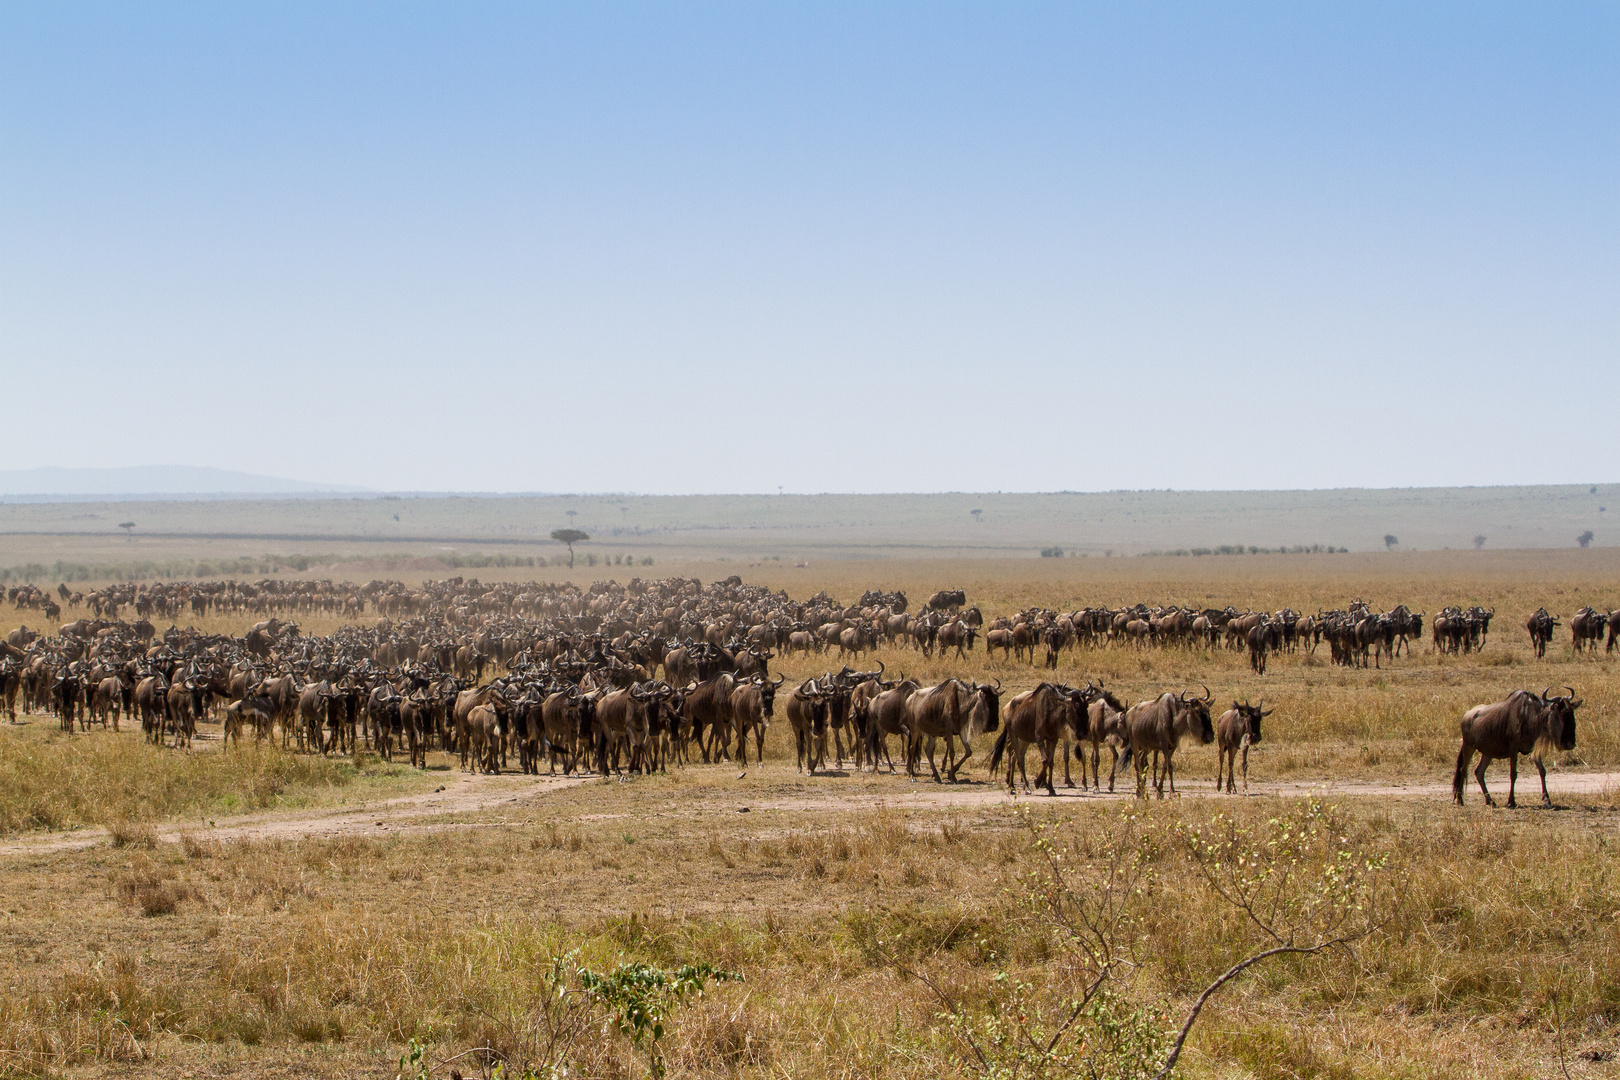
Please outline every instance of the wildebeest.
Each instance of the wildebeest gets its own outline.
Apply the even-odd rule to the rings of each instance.
[[[1575,711],[1582,703],[1566,685],[1567,696],[1552,696],[1550,686],[1539,696],[1525,690],[1517,690],[1500,702],[1476,706],[1466,712],[1460,724],[1462,740],[1454,776],[1454,799],[1459,806],[1464,802],[1465,774],[1470,761],[1476,751],[1482,756],[1475,774],[1487,805],[1495,805],[1483,779],[1488,765],[1498,758],[1508,758],[1510,766],[1510,791],[1507,807],[1516,807],[1515,791],[1518,755],[1530,754],[1540,776],[1544,805],[1552,805],[1546,785],[1543,755],[1550,749],[1569,751],[1576,747]]]
[[[262,696],[250,696],[229,703],[225,710],[222,738],[222,746],[228,747],[234,743],[239,744],[241,728],[245,724],[252,724],[256,742],[268,735],[275,712],[275,704],[270,698]]]
[[[1247,631],[1246,640],[1252,670],[1258,675],[1264,675],[1266,671],[1268,653],[1277,649],[1281,644],[1281,624],[1268,621],[1262,621]]]
[[[1203,745],[1213,742],[1215,736],[1208,708],[1211,697],[1206,686],[1203,698],[1193,698],[1187,690],[1179,695],[1167,691],[1155,700],[1139,702],[1127,711],[1125,723],[1132,754],[1136,757],[1137,797],[1146,798],[1148,754],[1153,753],[1163,757],[1162,768],[1155,760],[1153,784],[1159,798],[1163,798],[1167,779],[1171,793],[1175,793],[1173,775],[1173,754],[1183,739],[1190,738]]]
[[[1006,781],[1009,793],[1016,793],[1014,779],[1015,769],[1023,781],[1026,794],[1030,791],[1026,765],[1027,751],[1031,744],[1036,745],[1041,755],[1042,767],[1035,786],[1044,786],[1050,796],[1055,796],[1054,781],[1056,748],[1065,731],[1078,741],[1085,736],[1089,718],[1080,700],[1081,692],[1044,682],[1032,689],[1009,699],[1004,726],[993,747],[989,767],[992,777],[1004,755],[1007,761]]]
[[[1090,744],[1090,760],[1094,790],[1100,791],[1100,746],[1107,744],[1112,756],[1109,791],[1113,792],[1123,746],[1128,749],[1129,742],[1124,723],[1127,706],[1099,684],[1091,690],[1092,699],[1086,706],[1087,714],[1086,739],[1075,746],[1075,756],[1081,763],[1081,787],[1085,788],[1086,768],[1085,742]]]
[[[1582,606],[1571,618],[1570,623],[1573,647],[1577,653],[1590,649],[1595,653],[1598,644],[1602,639],[1608,624],[1607,613],[1598,611],[1589,606]]]
[[[957,649],[957,658],[964,658],[964,650],[971,652],[978,630],[958,620],[954,620],[938,628],[937,642],[943,657],[944,650],[953,646]]]
[[[905,679],[872,698],[868,706],[866,759],[870,763],[873,773],[877,771],[880,751],[894,773],[895,767],[888,750],[888,737],[899,734],[908,749],[910,742],[910,721],[907,706],[910,697],[919,690],[919,683],[914,679]]]
[[[953,611],[962,607],[966,604],[966,595],[964,590],[941,590],[934,593],[927,602],[927,608],[936,611]]]
[[[826,726],[826,696],[817,680],[811,679],[800,684],[788,697],[785,711],[789,725],[795,736],[798,770],[803,772],[807,763],[812,776],[824,755]]]
[[[1537,659],[1544,657],[1547,645],[1551,642],[1554,629],[1559,624],[1559,620],[1548,612],[1545,607],[1540,607],[1527,619],[1526,628],[1531,640]]]
[[[505,702],[501,697],[491,695],[485,702],[473,705],[466,714],[464,723],[473,771],[497,774],[501,771],[501,748],[503,736],[502,719]]]
[[[1261,741],[1261,720],[1275,710],[1263,709],[1263,699],[1258,705],[1251,705],[1234,701],[1232,709],[1222,713],[1215,723],[1218,767],[1215,785],[1217,791],[1221,790],[1222,773],[1224,768],[1227,792],[1235,793],[1234,767],[1238,755],[1241,751],[1244,791],[1248,791],[1247,766],[1249,748]]]
[[[779,675],[774,682],[763,679],[738,684],[732,691],[731,709],[738,747],[738,759],[741,764],[747,764],[746,748],[749,731],[755,733],[757,761],[762,762],[767,722],[774,716],[774,697],[786,676]]]
[[[905,708],[908,729],[908,771],[915,777],[918,760],[926,752],[934,781],[943,782],[933,756],[935,739],[941,737],[945,738],[946,776],[955,783],[957,771],[972,754],[971,740],[977,733],[997,730],[1000,722],[999,707],[1000,680],[991,686],[951,678],[935,686],[918,690],[907,699]],[[959,760],[954,756],[954,740],[960,738],[965,752]]]

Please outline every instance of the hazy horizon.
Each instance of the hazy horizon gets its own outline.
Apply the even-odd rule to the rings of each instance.
[[[1040,495],[1142,493],[1237,494],[1286,494],[1291,492],[1464,490],[1472,488],[1615,487],[1599,479],[1568,484],[1395,485],[1282,488],[1173,488],[1169,487],[1029,490],[1011,489],[943,489],[923,491],[710,491],[648,492],[629,490],[560,491],[399,488],[381,489],[308,481],[206,467],[160,464],[136,466],[75,468],[52,466],[0,471],[0,499],[83,501],[121,497],[149,500],[173,496],[220,498],[265,496],[378,498],[386,496],[596,498],[600,497],[667,498],[740,497],[786,495],[817,496],[842,495]],[[152,483],[160,475],[175,481],[169,486]]]

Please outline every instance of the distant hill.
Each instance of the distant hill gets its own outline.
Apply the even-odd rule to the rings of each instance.
[[[0,499],[43,500],[51,497],[78,499],[90,496],[149,497],[206,497],[254,495],[281,495],[358,494],[367,490],[351,486],[323,484],[207,467],[172,465],[155,465],[83,469],[48,467],[24,470],[0,470]]]

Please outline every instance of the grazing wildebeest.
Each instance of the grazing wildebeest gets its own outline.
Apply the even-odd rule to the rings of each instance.
[[[1015,766],[1027,794],[1031,790],[1026,767],[1027,750],[1033,744],[1038,747],[1043,765],[1035,786],[1044,786],[1050,796],[1055,796],[1054,782],[1056,749],[1063,734],[1067,732],[1077,740],[1084,738],[1087,732],[1088,716],[1080,701],[1081,692],[1041,682],[1035,689],[1014,696],[1008,703],[1005,724],[993,747],[988,770],[994,774],[1004,754],[1007,760],[1006,782],[1010,793],[1017,793],[1014,781]]]
[[[1136,757],[1137,797],[1146,798],[1148,757],[1151,752],[1163,757],[1162,769],[1155,760],[1153,784],[1159,798],[1163,799],[1166,779],[1171,793],[1175,793],[1173,775],[1173,754],[1183,739],[1190,738],[1205,746],[1214,741],[1214,731],[1208,708],[1211,697],[1206,686],[1204,696],[1200,698],[1190,697],[1186,691],[1179,695],[1167,691],[1155,700],[1139,702],[1127,711],[1125,722],[1132,753]]]
[[[1525,690],[1517,690],[1500,702],[1476,706],[1466,712],[1461,722],[1462,743],[1454,776],[1454,799],[1459,806],[1464,803],[1465,772],[1476,750],[1482,756],[1475,774],[1487,805],[1495,805],[1483,779],[1488,765],[1498,758],[1508,758],[1510,766],[1510,791],[1507,807],[1516,807],[1517,756],[1529,753],[1540,775],[1544,804],[1551,805],[1546,783],[1543,756],[1550,749],[1569,751],[1576,747],[1575,711],[1582,703],[1566,685],[1569,694],[1561,697],[1553,696],[1549,687],[1539,696]]]
[[[264,738],[270,730],[275,711],[275,704],[270,698],[262,696],[250,696],[229,703],[226,707],[222,738],[222,747],[228,747],[234,743],[239,745],[241,729],[244,724],[252,724],[256,742]]]
[[[1531,640],[1537,659],[1544,658],[1547,645],[1552,641],[1554,629],[1559,624],[1559,620],[1548,612],[1545,607],[1540,607],[1527,619],[1526,628]]]
[[[1234,766],[1241,750],[1244,790],[1248,791],[1247,766],[1249,747],[1261,741],[1261,720],[1275,710],[1264,710],[1262,700],[1257,706],[1234,701],[1232,709],[1222,713],[1215,723],[1218,760],[1216,790],[1221,790],[1222,773],[1224,768],[1227,792],[1235,793]]]
[[[952,611],[963,607],[966,603],[966,596],[965,591],[957,590],[940,590],[933,594],[927,602],[927,608],[936,611]]]

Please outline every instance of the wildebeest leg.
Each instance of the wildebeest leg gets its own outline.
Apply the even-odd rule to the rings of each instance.
[[[1480,762],[1475,770],[1475,775],[1487,805],[1492,806],[1496,805],[1486,786],[1485,779],[1486,770],[1491,760],[1489,756],[1485,755],[1482,750]]]
[[[1055,778],[1055,762],[1054,757],[1059,740],[1055,738],[1044,743],[1042,747],[1043,767],[1046,779],[1045,787],[1050,797],[1055,797],[1054,782]],[[1067,753],[1065,753],[1065,762],[1067,762]]]
[[[1244,783],[1244,790],[1246,794],[1249,789],[1249,783],[1247,777],[1247,763],[1250,745],[1248,738],[1244,738],[1241,746],[1242,756],[1242,764]]]
[[[1539,773],[1543,795],[1544,805],[1551,807],[1551,803],[1545,779],[1546,774],[1544,765],[1540,757],[1531,758]]]
[[[1176,794],[1174,786],[1173,750],[1167,750],[1165,754],[1165,777],[1168,781],[1169,791],[1171,795]]]
[[[1136,776],[1136,797],[1145,799],[1147,795],[1147,759],[1145,755],[1137,754],[1134,761]]]
[[[1507,804],[1507,808],[1516,808],[1516,790],[1517,760],[1518,754],[1515,752],[1509,754],[1510,774],[1510,792]]]
[[[1231,749],[1223,744],[1217,748],[1217,774],[1215,782],[1215,789],[1217,792],[1221,791],[1221,787],[1223,772]]]

